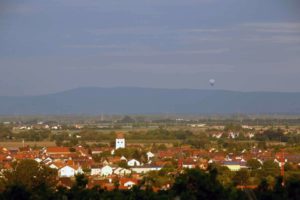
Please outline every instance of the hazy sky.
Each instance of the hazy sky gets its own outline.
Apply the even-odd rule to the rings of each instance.
[[[210,88],[208,80],[213,77],[216,81],[215,88],[220,89],[248,91],[300,91],[300,0],[294,0],[25,0],[0,0],[0,95],[24,95],[52,93],[78,87],[93,86],[107,87],[122,86],[133,86],[163,88],[194,88],[205,89]]]

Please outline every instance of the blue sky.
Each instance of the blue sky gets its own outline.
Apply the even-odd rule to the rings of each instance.
[[[131,86],[162,88],[189,88],[210,89],[208,80],[213,77],[216,81],[215,89],[247,91],[300,91],[300,0],[104,0],[0,0],[0,95],[22,95],[45,94],[79,87],[94,86],[104,87]]]

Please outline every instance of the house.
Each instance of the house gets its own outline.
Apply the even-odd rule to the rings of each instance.
[[[104,149],[100,147],[95,147],[97,148],[92,148],[91,153],[93,155],[100,154],[105,151]],[[109,149],[109,151],[110,151],[110,150]]]
[[[108,176],[113,174],[113,168],[111,166],[107,165],[101,168],[101,170],[100,175],[103,176]]]
[[[61,186],[66,188],[68,189],[72,189],[70,188],[74,185],[74,181],[71,181],[73,180],[69,177],[62,177],[58,179],[58,183],[57,186]]]
[[[51,163],[48,165],[48,166],[53,169],[57,169],[57,170],[65,166],[65,164],[61,161],[56,161]]]
[[[157,157],[161,159],[172,158],[174,158],[177,153],[177,152],[169,150],[165,150],[167,151],[160,151],[157,153]]]
[[[106,188],[104,187],[107,183],[108,185],[108,180],[106,179],[97,179],[99,178],[95,179],[94,177],[90,177],[90,180],[88,182],[88,188],[91,189],[96,186],[101,186],[99,187]]]
[[[28,146],[24,146],[26,147],[19,147],[19,152],[30,152],[33,150]]]
[[[112,157],[107,157],[106,159],[109,165],[110,164],[115,164],[120,162],[121,160],[122,162],[121,157],[117,156],[110,156]]]
[[[219,133],[213,133],[212,136],[214,138],[220,139],[223,135],[223,133],[221,132],[217,132]]]
[[[71,154],[71,152],[69,148],[67,147],[48,147],[45,152],[47,155],[54,155],[52,154],[56,155],[58,154],[61,155],[66,155]]]
[[[82,146],[78,146],[74,149],[76,149],[76,153],[77,152],[82,156],[84,157],[89,155],[89,151],[83,147]]]
[[[126,161],[127,163],[127,158],[123,156],[120,158],[120,161]]]
[[[243,168],[247,168],[246,165],[247,164],[243,162],[233,161],[224,161],[222,165],[228,167],[230,171],[238,171]]]
[[[95,165],[91,167],[91,175],[93,176],[102,174],[101,173],[101,167],[97,165]]]
[[[113,173],[120,176],[123,176],[131,174],[133,172],[131,170],[119,167],[115,169]]]
[[[58,170],[58,176],[61,177],[74,177],[76,174],[80,174],[84,172],[82,171],[81,167],[69,166],[67,165],[63,167]]]
[[[39,163],[41,163],[43,160],[40,158],[36,157],[34,160]]]
[[[152,159],[152,157],[153,159],[155,155],[151,152],[150,151],[146,153],[148,161]]]
[[[116,138],[115,145],[115,149],[124,148],[125,148],[125,141],[124,134],[122,133],[118,133]]]
[[[37,156],[35,155],[30,152],[18,152],[18,153],[14,155],[14,159],[17,160],[29,159],[33,159]]]
[[[233,139],[237,138],[238,136],[239,138],[239,132],[229,132],[228,134],[228,138]]]
[[[198,167],[203,170],[207,170],[208,166],[208,160],[203,158],[200,158],[198,161]]]
[[[121,189],[131,189],[133,186],[138,184],[138,180],[134,178],[120,178],[119,183],[120,186],[118,187]]]
[[[132,171],[137,173],[139,174],[143,174],[147,173],[151,171],[158,171],[162,169],[162,167],[160,166],[149,165],[146,165],[142,166],[136,166],[131,168]]]
[[[41,162],[47,165],[48,164],[54,161],[53,160],[53,159],[49,157],[46,158]]]
[[[182,161],[182,167],[184,168],[191,169],[196,167],[196,163],[193,159],[189,158]]]
[[[132,167],[135,166],[140,166],[141,164],[138,160],[134,159],[132,159],[128,161],[127,164],[127,165]]]

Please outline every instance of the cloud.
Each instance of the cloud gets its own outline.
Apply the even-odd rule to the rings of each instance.
[[[11,2],[9,3],[0,3],[0,13],[3,14],[23,14],[21,15],[34,14],[39,12],[43,9],[37,5],[30,3],[19,3]]]
[[[196,28],[186,29],[182,31],[184,34],[180,35],[181,39],[187,44],[208,43],[218,43],[227,42],[235,40],[243,41],[271,43],[276,44],[286,44],[286,45],[298,43],[300,42],[300,23],[294,22],[269,22],[271,23],[263,22],[257,22],[255,23],[245,23],[233,25],[228,25],[227,27],[219,28]]]
[[[300,33],[300,23],[285,22],[271,23],[265,23],[261,22],[263,23],[248,23],[241,25],[245,28],[254,31],[262,33],[285,33],[283,34],[290,33]]]
[[[220,54],[225,53],[229,51],[229,48],[218,48],[216,49],[207,49],[191,50],[180,50],[172,52],[169,53],[171,54]]]
[[[168,34],[175,33],[175,30],[171,30],[164,26],[128,26],[124,27],[120,27],[108,28],[96,29],[92,29],[85,31],[93,35],[99,36],[106,35],[143,35],[162,34]]]
[[[234,29],[228,28],[192,28],[190,29],[186,29],[182,30],[182,32],[191,33],[221,33],[233,30]]]
[[[122,5],[122,7],[126,6],[125,7],[134,5],[138,6],[142,4],[145,5],[149,6],[153,5],[157,6],[168,5],[168,6],[173,5],[193,5],[198,4],[215,2],[217,0],[183,0],[185,1],[179,0],[171,0],[171,4],[169,0],[142,0],[144,1],[136,0],[125,0],[127,1],[113,0],[104,1],[96,0],[55,0],[56,2],[71,6],[98,6],[113,5],[115,6]]]
[[[117,49],[124,48],[124,46],[112,44],[106,44],[108,45],[102,44],[67,44],[69,45],[64,45],[61,47],[66,48],[83,49]]]
[[[292,22],[280,22],[266,23],[263,22],[259,23],[250,23],[242,24],[240,27],[241,31],[248,32],[248,37],[245,37],[241,39],[245,41],[258,42],[265,42],[277,44],[287,44],[287,45],[291,44],[300,43],[300,23]]]
[[[80,49],[92,49],[105,50],[105,52],[102,52],[101,55],[112,56],[123,56],[121,57],[128,56],[152,56],[169,55],[173,55],[175,56],[189,54],[187,55],[196,54],[222,54],[228,52],[229,52],[230,48],[188,48],[184,49],[182,48],[176,49],[162,50],[158,48],[142,45],[144,44],[127,44],[129,45],[123,44],[73,44],[69,44],[67,45],[63,45],[63,48]]]
[[[223,64],[174,64],[176,63],[170,64],[172,63],[166,64],[162,64],[156,63],[158,64],[135,63],[137,62],[130,63],[122,64],[122,63],[107,65],[105,67],[106,69],[115,70],[126,70],[134,72],[150,73],[169,74],[179,73],[182,74],[208,73],[221,73],[234,72],[235,70],[235,66],[231,65]],[[97,69],[96,65],[92,68]]]
[[[259,42],[278,43],[276,44],[296,44],[300,43],[300,35],[286,35],[284,36],[273,35],[265,37],[263,36],[255,36],[247,38],[243,38],[242,40],[244,41]]]

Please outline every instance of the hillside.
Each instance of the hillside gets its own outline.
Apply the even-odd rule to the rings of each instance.
[[[300,114],[300,93],[262,92],[241,92],[218,90],[173,89],[161,89],[139,88],[124,87],[114,88],[101,88],[92,87],[88,88],[80,88],[54,94],[35,96],[0,97],[0,115],[7,115],[30,114],[98,114],[102,113],[111,114],[152,114],[169,113],[212,114],[226,114],[237,113],[260,114],[282,113],[283,114]]]

